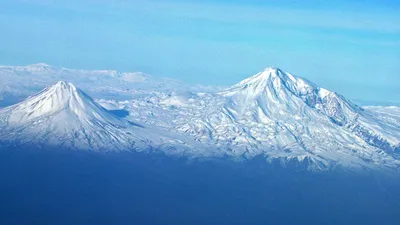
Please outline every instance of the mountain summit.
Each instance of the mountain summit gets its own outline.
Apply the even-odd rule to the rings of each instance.
[[[312,170],[327,170],[338,167],[353,168],[399,168],[400,162],[397,157],[400,146],[400,117],[389,113],[379,112],[358,106],[337,93],[318,86],[307,80],[272,66],[222,91],[184,92],[163,91],[159,89],[132,95],[136,90],[125,90],[131,97],[131,101],[98,100],[103,106],[130,111],[125,119],[116,117],[73,84],[61,81],[37,94],[15,105],[0,110],[0,143],[31,143],[42,145],[61,146],[76,149],[105,150],[162,150],[167,153],[195,157],[214,157],[227,156],[243,159],[250,159],[261,155],[269,162],[276,162],[283,165],[297,165]],[[107,81],[111,82],[107,90],[121,83],[118,76],[107,76]],[[55,68],[53,77],[70,70]],[[93,84],[88,81],[85,85],[90,88]],[[132,78],[131,82],[141,82]]]
[[[348,164],[345,166],[366,166],[368,160],[376,161],[376,163],[384,158],[390,158],[389,154],[399,148],[400,140],[400,126],[393,124],[388,126],[371,112],[352,103],[339,94],[320,87],[305,79],[295,76],[280,69],[272,67],[254,75],[223,91],[218,93],[221,99],[212,103],[207,103],[207,112],[195,114],[193,118],[184,120],[178,125],[178,129],[190,134],[194,134],[198,140],[208,140],[230,149],[235,149],[229,154],[251,157],[260,154],[266,154],[271,161],[285,159],[283,162],[307,162],[312,169],[319,170],[329,168],[334,164]],[[187,121],[196,121],[190,125],[186,125]]]
[[[95,102],[87,95],[71,83],[60,81],[54,85],[44,90],[38,94],[29,98],[23,102],[13,107],[8,121],[12,124],[15,123],[26,123],[46,117],[65,117],[65,119],[61,120],[65,126],[69,126],[73,122],[93,124],[94,121],[97,124],[108,124],[123,125],[120,121]],[[58,122],[57,125],[61,125]]]
[[[311,88],[315,85],[309,83],[309,82],[302,79],[296,77],[288,73],[284,72],[280,69],[275,67],[271,67],[264,69],[264,71],[258,73],[240,82],[232,87],[233,89],[238,88],[244,88],[251,87],[254,92],[259,92],[267,88],[273,88],[277,90],[284,88],[288,88],[292,91],[299,92],[305,89]]]
[[[311,113],[315,110],[327,116],[339,124],[343,124],[355,117],[362,109],[355,105],[336,93],[320,87],[305,79],[298,77],[274,67],[270,67],[259,73],[251,77],[246,79],[226,90],[221,94],[231,98],[235,105],[241,105],[241,107],[245,107],[250,104],[256,104],[261,106],[265,112],[272,112],[278,109],[286,112],[290,112],[302,110],[307,114]]]
[[[7,132],[1,134],[0,139],[13,139],[25,142],[43,143],[44,145],[57,143],[66,147],[77,148],[101,149],[105,148],[114,149],[133,148],[134,141],[135,139],[130,131],[132,126],[126,121],[121,120],[110,113],[82,91],[70,83],[63,81],[59,81],[54,85],[45,89],[36,95],[30,97],[18,104],[11,106],[0,111],[0,128]]]

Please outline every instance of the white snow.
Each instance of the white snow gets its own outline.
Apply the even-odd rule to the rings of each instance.
[[[269,68],[226,89],[212,91],[208,88],[194,89],[167,79],[163,82],[154,81],[149,75],[138,73],[121,73],[114,71],[80,71],[53,67],[46,65],[35,65],[30,67],[0,67],[0,76],[4,77],[10,91],[19,90],[8,78],[12,76],[22,79],[39,71],[41,75],[32,80],[40,80],[46,76],[57,79],[76,72],[85,78],[72,76],[72,80],[76,80],[91,92],[102,98],[95,101],[70,83],[61,82],[16,105],[0,110],[0,130],[0,138],[4,140],[21,138],[32,141],[49,140],[50,133],[54,138],[50,141],[55,144],[61,140],[64,144],[76,147],[89,147],[93,149],[116,149],[120,150],[145,149],[155,145],[170,154],[197,157],[211,157],[228,156],[245,159],[263,155],[271,162],[278,160],[283,164],[291,162],[307,163],[310,170],[325,170],[338,166],[349,168],[398,168],[399,162],[391,153],[400,149],[400,112],[398,108],[367,107],[361,108],[347,100],[343,96],[318,86],[309,81],[274,67]],[[126,119],[143,126],[136,126],[112,115],[100,105],[111,110],[120,109],[129,110],[129,115]],[[128,93],[123,100],[116,98]]]
[[[183,149],[182,141],[164,134],[156,128],[152,129],[147,129],[116,117],[102,107],[91,98],[71,83],[60,81],[36,95],[31,97],[20,103],[1,110],[0,111],[0,140],[14,140],[26,142],[33,142],[52,145],[60,145],[67,147],[81,149],[90,149],[100,151],[123,150],[146,149],[151,147],[156,148],[160,145],[165,145],[165,143],[159,141],[162,139],[169,143],[175,143]]]

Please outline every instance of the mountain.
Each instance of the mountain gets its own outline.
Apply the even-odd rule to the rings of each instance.
[[[265,156],[268,161],[284,164],[295,164],[305,166],[312,170],[325,170],[337,166],[365,168],[379,165],[397,168],[398,162],[393,153],[397,151],[400,141],[399,133],[400,123],[395,121],[389,122],[382,116],[378,117],[376,113],[360,107],[345,99],[342,95],[317,86],[311,82],[276,68],[269,68],[235,85],[220,92],[212,93],[200,93],[178,98],[172,95],[166,96],[160,99],[148,98],[121,103],[120,106],[130,111],[132,115],[149,124],[158,124],[170,130],[176,130],[194,137],[200,143],[211,143],[219,149],[215,152],[223,152],[227,155],[243,158],[252,158],[259,155]],[[170,100],[185,99],[168,105],[162,104]]]
[[[162,139],[162,135],[154,137],[155,130],[148,130],[141,126],[119,118],[115,116],[98,104],[90,97],[71,83],[61,81],[50,87],[18,104],[0,110],[0,139],[5,143],[18,144],[25,143],[39,144],[45,146],[60,146],[73,149],[87,149],[99,151],[147,149],[156,147],[160,144],[153,140]]]
[[[353,119],[358,112],[362,111],[362,109],[348,101],[342,96],[334,92],[329,91],[323,88],[318,87],[314,84],[302,78],[296,77],[277,68],[271,67],[241,82],[222,93],[226,96],[232,96],[236,99],[240,99],[246,101],[252,101],[256,100],[263,103],[263,105],[267,107],[276,103],[290,111],[297,109],[305,104],[311,108],[317,110],[321,113],[327,116],[336,123],[341,124],[346,123],[346,121]]]
[[[169,154],[199,158],[231,157],[235,159],[246,160],[261,156],[269,163],[277,163],[284,166],[294,166],[319,171],[341,168],[352,169],[385,169],[395,170],[399,167],[400,133],[400,115],[396,109],[358,106],[339,94],[320,87],[313,83],[277,68],[270,67],[228,88],[211,91],[207,88],[199,90],[182,88],[178,85],[173,89],[160,89],[143,91],[132,96],[129,100],[107,99],[94,100],[71,83],[60,82],[19,103],[0,110],[0,141],[11,144],[30,143],[100,151],[141,150],[159,150]],[[47,71],[48,75],[57,77],[58,70],[44,64],[28,70]],[[139,77],[133,76],[123,78],[133,82],[150,82],[146,76]],[[126,76],[118,73],[107,73],[106,77],[114,77],[109,81]],[[109,88],[119,89],[126,86],[116,83],[110,82]],[[125,118],[117,117],[110,111],[124,111]],[[91,83],[88,79],[84,86],[89,87]],[[136,88],[129,91],[135,94]]]
[[[249,102],[256,102],[260,105],[263,112],[272,113],[277,109],[283,111],[292,115],[296,115],[299,109],[304,109],[299,116],[307,115],[312,116],[314,112],[325,115],[335,124],[341,127],[345,127],[357,136],[361,138],[369,144],[387,151],[396,151],[400,145],[400,132],[398,124],[391,127],[385,125],[386,121],[382,121],[370,112],[358,106],[347,100],[341,95],[319,87],[309,81],[292,75],[275,68],[269,68],[264,71],[239,83],[226,91],[223,94],[231,97],[236,105],[238,104],[245,109]],[[393,129],[399,131],[392,134]],[[240,100],[246,103],[240,105]],[[280,117],[279,114],[274,117]],[[318,118],[313,119],[318,121]]]

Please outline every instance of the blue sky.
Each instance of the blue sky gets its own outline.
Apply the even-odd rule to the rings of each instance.
[[[131,1],[73,0],[60,2],[55,0],[2,0],[0,4],[0,64],[21,65],[43,62],[58,66],[87,69],[114,69],[122,71],[141,71],[158,76],[165,76],[180,79],[192,84],[221,85],[231,85],[269,66],[276,66],[292,73],[306,78],[324,87],[341,93],[351,99],[367,100],[371,102],[391,102],[400,103],[400,12],[400,2],[387,0],[365,1],[348,0],[326,1],[305,1],[227,0],[215,1],[163,0]]]

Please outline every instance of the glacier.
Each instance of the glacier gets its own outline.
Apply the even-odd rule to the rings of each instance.
[[[122,73],[114,71],[87,71],[53,67],[45,64],[37,64],[29,66],[21,67],[0,66],[0,77],[2,81],[0,92],[9,95],[21,96],[31,95],[39,88],[47,88],[23,101],[0,110],[0,139],[3,145],[21,143],[42,144],[97,151],[145,151],[151,149],[171,155],[199,158],[211,158],[228,157],[240,160],[252,159],[261,156],[269,163],[278,163],[284,166],[301,165],[312,171],[323,171],[337,168],[354,169],[371,169],[396,171],[399,167],[398,153],[400,149],[400,111],[398,107],[360,107],[339,94],[318,86],[312,82],[274,67],[270,67],[230,87],[191,87],[174,80],[163,78],[159,80],[142,73]],[[111,110],[123,110],[129,113],[123,118],[113,115]],[[27,79],[33,82],[13,82],[11,78],[17,79]],[[86,91],[97,99],[90,98]],[[84,92],[74,85],[83,87]]]

